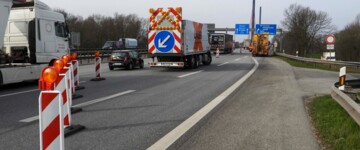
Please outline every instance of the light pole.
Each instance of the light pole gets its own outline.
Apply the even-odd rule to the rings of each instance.
[[[251,22],[251,30],[252,28],[251,33],[251,41],[252,41],[255,29],[255,0],[253,0],[252,13],[251,19],[252,17]]]

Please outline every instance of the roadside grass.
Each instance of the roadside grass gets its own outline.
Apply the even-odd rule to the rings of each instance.
[[[310,115],[312,119],[314,125],[318,133],[318,137],[322,140],[323,144],[325,144],[326,149],[341,149],[351,150],[360,149],[360,127],[356,123],[338,103],[329,96],[322,96],[314,99],[310,104]]]
[[[286,62],[292,66],[304,68],[317,69],[331,71],[339,72],[339,71],[341,67],[336,66],[332,65],[324,64],[320,64],[304,62],[299,61],[284,57],[278,55],[274,57],[282,60]],[[355,69],[347,67],[347,69],[346,69],[348,73],[360,73],[360,70]]]
[[[305,57],[310,58],[321,59],[321,54],[310,54]]]

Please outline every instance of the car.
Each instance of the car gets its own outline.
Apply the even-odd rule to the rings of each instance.
[[[109,61],[109,68],[110,70],[114,70],[114,68],[125,68],[129,70],[131,70],[135,67],[139,67],[140,69],[144,68],[144,60],[143,60],[138,52],[134,50],[114,50],[111,55]]]

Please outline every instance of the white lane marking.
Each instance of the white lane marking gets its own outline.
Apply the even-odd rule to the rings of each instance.
[[[222,66],[228,64],[230,62],[226,62],[224,63],[217,66]]]
[[[239,59],[235,59],[234,61],[238,61],[242,59],[243,58],[237,58]]]
[[[210,112],[218,105],[223,101],[233,92],[247,80],[257,69],[259,65],[259,64],[256,59],[252,58],[255,63],[255,66],[249,72],[230,87],[218,96],[205,106],[198,111],[167,134],[155,143],[150,147],[149,146],[148,150],[152,150],[167,149],[190,129]]]
[[[135,92],[137,90],[130,90],[126,91],[112,95],[105,97],[100,98],[89,101],[79,104],[72,106],[75,107],[83,107],[97,103],[109,100],[116,97],[124,95]],[[38,116],[32,116],[34,117],[30,117],[25,119],[20,120],[19,122],[27,123],[32,122],[38,120]]]
[[[29,90],[20,92],[12,93],[1,95],[0,94],[0,98],[3,97],[5,97],[19,94],[27,93],[36,91],[40,91],[37,89],[31,89],[33,90]]]
[[[106,97],[100,98],[93,100],[89,101],[79,104],[72,106],[75,107],[83,107],[97,103],[105,101],[116,97],[131,93],[135,92],[137,90],[129,90],[124,92],[123,92],[112,95]]]
[[[3,97],[11,96],[19,94],[27,93],[36,91],[40,91],[37,89],[33,89],[31,90],[30,90],[19,92],[12,93],[1,95],[0,94],[0,98]],[[87,81],[80,81],[80,83],[84,83]]]
[[[18,121],[20,122],[27,123],[32,122],[36,120],[38,120],[39,117],[38,116],[35,116],[28,118]]]
[[[182,78],[192,75],[202,72],[204,70],[200,70],[200,71],[190,73],[179,76],[178,77],[178,78]]]

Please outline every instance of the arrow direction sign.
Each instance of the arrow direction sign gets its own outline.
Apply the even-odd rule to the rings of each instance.
[[[249,33],[249,24],[236,24],[235,27],[235,34],[239,34],[248,35]]]
[[[172,50],[173,50],[175,44],[175,40],[173,34],[168,31],[161,31],[157,33],[154,40],[158,42],[154,42],[155,47],[159,52],[166,53],[171,51]]]
[[[276,35],[277,25],[275,24],[256,24],[256,28],[257,34],[269,33],[269,35]]]
[[[164,45],[170,38],[170,35],[168,35],[161,43],[161,39],[158,40],[159,48],[165,48],[168,46]]]

